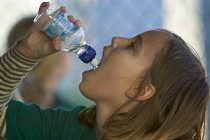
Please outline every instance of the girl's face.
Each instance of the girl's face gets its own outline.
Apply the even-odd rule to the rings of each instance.
[[[83,95],[92,100],[97,102],[106,101],[110,102],[114,106],[118,106],[124,103],[130,99],[126,96],[126,92],[127,92],[136,86],[136,89],[140,84],[140,80],[144,75],[146,71],[151,65],[155,57],[156,52],[162,48],[166,42],[168,38],[168,33],[162,31],[156,30],[148,31],[131,38],[113,37],[111,45],[104,47],[103,56],[100,64],[98,68],[96,69],[83,72],[83,79],[80,85],[80,90],[83,94]]]

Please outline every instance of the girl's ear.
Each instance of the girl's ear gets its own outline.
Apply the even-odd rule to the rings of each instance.
[[[155,88],[153,84],[149,84],[146,86],[145,87],[143,91],[139,91],[139,89],[135,87],[133,87],[129,88],[126,92],[126,96],[129,98],[135,99],[137,101],[141,101],[149,99],[155,94]],[[142,93],[139,93],[140,92]]]

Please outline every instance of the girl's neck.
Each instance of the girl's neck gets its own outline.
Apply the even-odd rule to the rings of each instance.
[[[103,132],[103,128],[104,124],[110,116],[114,113],[115,109],[109,105],[107,104],[102,103],[98,103],[97,105],[96,114],[96,119],[97,129],[96,131],[97,135],[97,139],[100,140],[101,136],[102,138]]]

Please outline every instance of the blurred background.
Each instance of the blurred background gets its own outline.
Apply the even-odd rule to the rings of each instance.
[[[110,44],[113,36],[132,37],[147,30],[159,28],[165,28],[179,35],[192,46],[193,46],[200,56],[203,64],[208,72],[210,72],[210,46],[208,45],[210,41],[208,38],[210,35],[210,0],[143,0],[145,1],[137,0],[63,0],[53,0],[57,3],[68,8],[67,14],[73,15],[80,20],[85,31],[86,32],[87,42],[93,46],[96,50],[99,58],[101,58],[103,46]],[[12,27],[22,18],[28,16],[35,15],[42,0],[22,0],[18,1],[14,0],[1,0],[0,9],[0,20],[1,18],[0,27],[0,56],[6,51],[7,42],[7,38]],[[68,59],[71,59],[70,64],[68,67],[68,71],[60,82],[56,89],[56,93],[62,101],[72,106],[81,105],[89,106],[93,103],[82,96],[78,90],[78,86],[81,79],[81,74],[84,70],[92,68],[89,66],[84,64],[73,55]],[[210,130],[209,126],[207,130]]]

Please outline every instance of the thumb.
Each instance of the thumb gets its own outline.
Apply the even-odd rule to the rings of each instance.
[[[46,10],[49,6],[49,2],[44,2],[40,5],[38,13],[40,14]]]

